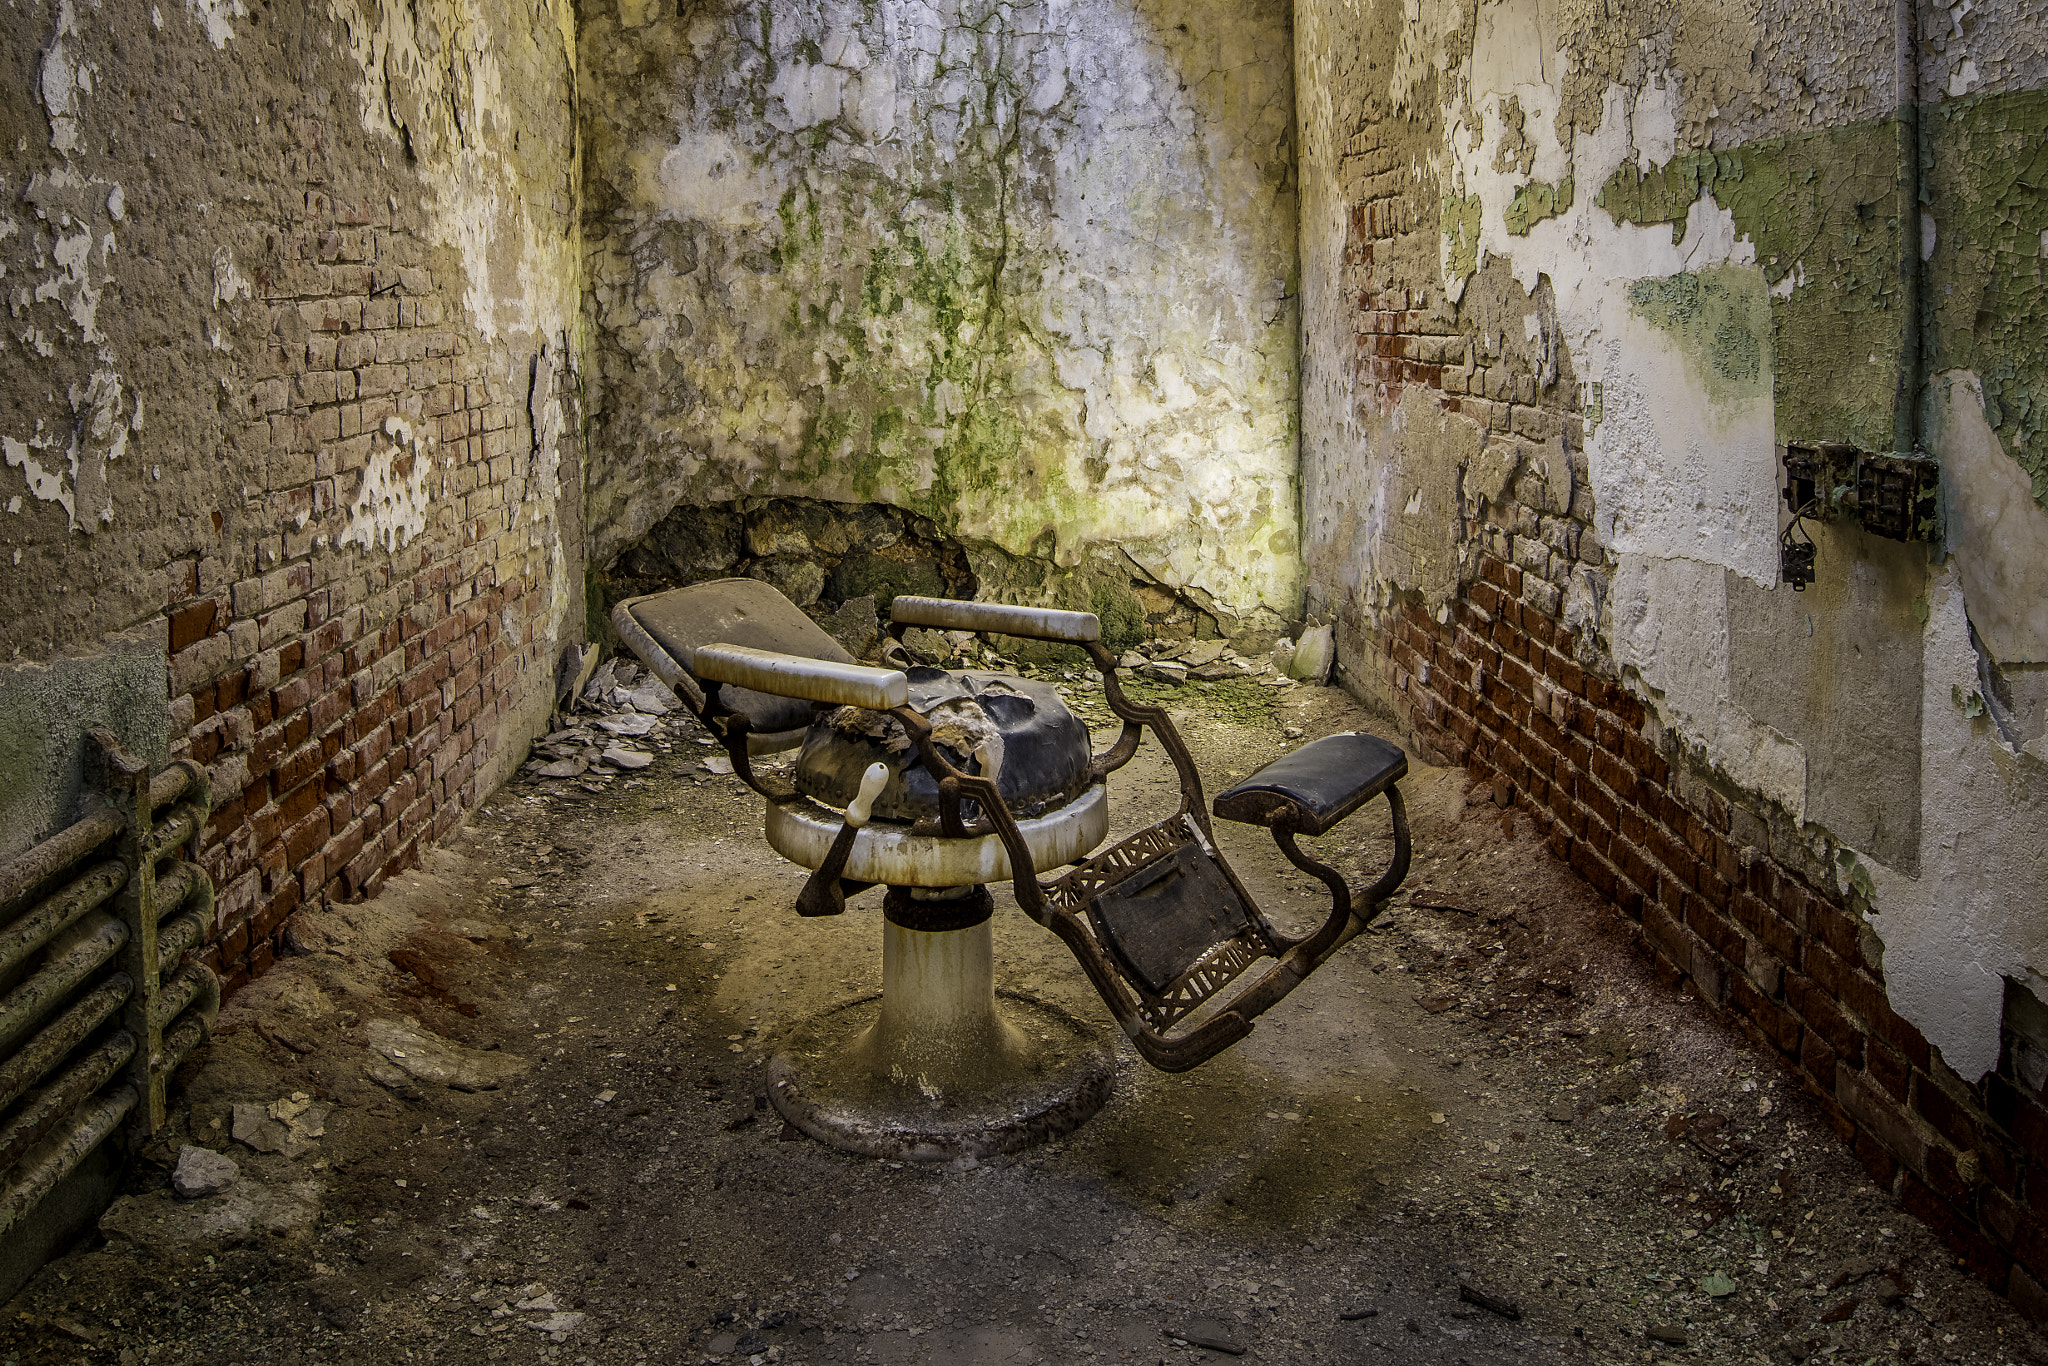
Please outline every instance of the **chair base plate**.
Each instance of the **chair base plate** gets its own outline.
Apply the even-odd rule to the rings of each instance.
[[[830,1146],[872,1157],[923,1162],[989,1157],[1020,1151],[1073,1131],[1104,1106],[1113,1090],[1115,1058],[1104,1037],[1058,1007],[1017,992],[998,991],[995,1003],[997,1017],[1027,1043],[1028,1053],[989,1070],[970,1084],[943,1090],[916,1076],[893,1076],[877,1067],[872,1043],[881,1017],[882,996],[874,995],[843,1004],[797,1027],[768,1063],[768,1095],[779,1115],[804,1133]]]

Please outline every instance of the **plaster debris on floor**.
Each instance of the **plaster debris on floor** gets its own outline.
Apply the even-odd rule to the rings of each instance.
[[[1407,886],[1376,924],[1228,1054],[1184,1076],[1151,1072],[1125,1050],[1110,1107],[1065,1140],[1013,1157],[926,1166],[856,1158],[798,1136],[765,1104],[761,1063],[784,1027],[879,983],[877,892],[835,921],[800,922],[789,908],[802,875],[761,843],[758,798],[706,767],[696,722],[671,712],[646,734],[651,766],[565,782],[534,773],[511,782],[450,843],[375,899],[295,923],[295,956],[233,998],[211,1051],[189,1069],[173,1129],[151,1145],[93,1242],[38,1275],[0,1326],[0,1361],[54,1364],[119,1348],[149,1362],[362,1360],[831,1363],[1783,1361],[2018,1362],[2042,1359],[2041,1339],[1867,1180],[1797,1081],[1625,951],[1626,924],[1545,853],[1524,820],[1457,771],[1418,765],[1407,783],[1420,853]],[[1240,682],[1154,685],[1217,778],[1375,718],[1337,689]],[[998,897],[998,978],[1098,1021],[1102,1012],[1063,950]],[[1249,830],[1218,827],[1233,860],[1267,906],[1312,916],[1312,889]],[[1112,786],[1134,821],[1170,801],[1172,772],[1150,744]],[[1388,838],[1383,816],[1331,837],[1347,863],[1370,860]]]

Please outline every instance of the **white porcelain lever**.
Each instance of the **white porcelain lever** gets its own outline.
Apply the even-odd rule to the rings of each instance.
[[[891,771],[886,763],[877,761],[869,765],[864,772],[857,796],[845,809],[845,824],[856,829],[864,827],[869,821],[873,803],[880,795],[890,779]]]

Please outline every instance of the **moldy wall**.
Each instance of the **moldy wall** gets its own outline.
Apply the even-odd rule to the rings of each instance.
[[[1404,6],[1306,0],[1295,11],[1302,192],[1304,538],[1310,611],[1336,616],[1344,681],[1395,706],[1425,750],[1472,767],[1620,908],[1672,977],[1739,1016],[1805,1075],[1875,1175],[2035,1316],[2048,1316],[2048,1108],[2048,1012],[2048,706],[2048,487],[2041,430],[2048,349],[2037,327],[2048,273],[2047,23],[2039,3],[1865,10],[1754,0],[1412,0]],[[1942,532],[1937,543],[1888,541],[1843,518],[1814,527],[1817,580],[1797,595],[1779,576],[1780,455],[1787,442],[1841,442],[1878,454],[1922,450],[1939,461]]]
[[[0,17],[7,85],[23,96],[0,105],[0,375],[0,617],[6,624],[0,697],[30,700],[65,679],[120,691],[125,707],[158,712],[142,739],[208,766],[216,801],[203,858],[220,891],[212,954],[230,986],[268,964],[281,922],[300,904],[372,891],[505,774],[550,706],[554,647],[566,621],[580,630],[575,385],[577,178],[573,26],[567,0],[341,0],[315,8],[250,0],[29,0]],[[38,839],[74,816],[75,784],[33,755],[50,737],[11,733],[0,744],[38,793],[9,806],[12,844]],[[131,680],[138,639],[157,659],[146,687]]]
[[[1183,592],[1231,633],[1278,634],[1300,604],[1295,377],[1293,115],[1287,5],[1206,0],[905,0],[863,5],[776,0],[674,6],[627,1],[587,7],[583,37],[593,401],[589,506],[591,565],[602,570],[675,507],[788,495],[892,506],[930,518],[967,546],[985,595],[1132,613],[1132,582]]]

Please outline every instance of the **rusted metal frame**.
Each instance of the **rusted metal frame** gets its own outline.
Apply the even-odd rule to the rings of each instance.
[[[1405,878],[1411,864],[1412,848],[1404,802],[1397,787],[1390,784],[1381,794],[1389,805],[1395,850],[1388,866],[1369,887],[1355,892],[1341,872],[1300,849],[1295,842],[1299,831],[1283,816],[1277,816],[1268,824],[1276,844],[1292,864],[1322,881],[1331,889],[1333,900],[1332,924],[1338,927],[1333,942],[1349,919],[1356,916],[1362,929],[1374,917],[1377,909]],[[1305,939],[1289,941],[1289,947],[1322,939],[1328,930],[1329,926]],[[1318,958],[1325,956],[1338,945],[1334,942],[1317,947]]]
[[[1068,946],[1119,1025],[1149,1063],[1163,1071],[1184,1071],[1215,1055],[1249,1032],[1250,1024],[1232,1012],[1224,1012],[1181,1039],[1169,1041],[1148,1028],[1133,995],[1082,917],[1048,906],[1027,845],[996,784],[985,777],[964,774],[951,764],[931,739],[931,726],[904,707],[893,713],[903,720],[929,770],[939,777],[942,795],[950,782],[957,796],[975,799],[1005,845],[1010,860],[1014,892],[1021,909],[1036,922],[1053,931]]]
[[[825,858],[807,879],[796,900],[798,915],[809,918],[843,914],[847,898],[871,889],[876,883],[843,878],[842,874],[860,828],[849,822],[844,822]]]
[[[705,683],[702,694],[705,704],[698,716],[721,741],[734,768],[735,775],[768,801],[781,805],[801,800],[803,795],[789,782],[757,775],[753,772],[747,741],[752,726],[744,714],[723,704],[721,693],[724,685],[714,681]]]
[[[931,739],[932,727],[907,706],[891,712],[905,726],[927,768],[938,781],[943,819],[963,829],[957,807],[962,796],[974,799],[1009,855],[1014,893],[1021,909],[1034,921],[1053,931],[1069,948],[1123,1031],[1152,1066],[1165,1071],[1183,1071],[1200,1064],[1248,1034],[1252,1026],[1234,1010],[1223,1011],[1183,1037],[1170,1040],[1150,1029],[1121,974],[1109,960],[1084,918],[1048,905],[1024,838],[994,781],[959,771]],[[1118,691],[1111,692],[1111,706],[1129,723],[1154,725],[1182,780],[1182,815],[1204,838],[1210,852],[1242,895],[1242,887],[1214,849],[1201,801],[1200,780],[1182,743],[1161,709],[1135,706]],[[1091,654],[1103,668],[1107,693],[1114,688],[1114,659],[1092,644]]]
[[[133,934],[126,922],[102,910],[76,924],[51,958],[0,1001],[0,1054],[4,1054],[63,1003],[79,987],[121,952]]]
[[[23,1176],[12,1188],[0,1193],[0,1238],[4,1236],[117,1128],[126,1114],[138,1105],[139,1095],[134,1085],[124,1085],[91,1099],[73,1112],[71,1128],[60,1136],[47,1140],[22,1163]]]
[[[119,1011],[132,992],[134,983],[125,973],[116,973],[75,1001],[64,1012],[0,1064],[0,1109],[4,1109],[36,1084],[49,1070]]]
[[[1354,912],[1354,904],[1364,910],[1366,919],[1406,876],[1411,854],[1405,808],[1397,789],[1391,786],[1385,790],[1393,820],[1396,848],[1392,863],[1370,887],[1355,895],[1341,873],[1300,850],[1296,842],[1297,832],[1286,818],[1276,818],[1269,827],[1279,848],[1293,865],[1321,879],[1332,892],[1332,913],[1312,935],[1287,940],[1274,965],[1230,1001],[1226,1013],[1240,1017],[1249,1033],[1250,1022],[1290,994],[1364,923]]]
[[[1106,698],[1113,712],[1126,722],[1125,730],[1115,745],[1096,761],[1116,760],[1103,769],[1104,774],[1128,762],[1135,753],[1139,735],[1145,725],[1152,727],[1174,766],[1180,782],[1183,808],[1214,846],[1199,774],[1165,708],[1134,703],[1125,695],[1117,678],[1117,659],[1100,642],[1092,642],[1084,647],[1100,673]]]
[[[0,1172],[6,1171],[130,1060],[135,1050],[135,1038],[125,1031],[117,1031],[56,1079],[30,1094],[21,1108],[0,1127]]]
[[[1176,769],[1182,792],[1180,815],[1189,821],[1209,856],[1244,903],[1259,934],[1276,956],[1291,942],[1271,924],[1216,843],[1197,768],[1164,707],[1148,707],[1129,700],[1116,679],[1117,660],[1099,641],[1086,646],[1102,677],[1105,695],[1112,710],[1127,723],[1117,743],[1091,766],[1091,773],[1100,768],[1104,774],[1124,765],[1135,752],[1143,726],[1151,726]]]
[[[776,805],[813,804],[791,783],[754,774],[747,741],[751,726],[746,715],[724,705],[721,697],[722,683],[706,682],[700,695],[703,705],[698,715],[722,741],[737,776],[766,800]],[[851,881],[839,877],[858,831],[850,826],[843,826],[826,858],[807,880],[795,903],[799,915],[809,918],[843,913],[847,897],[872,888],[874,884]]]
[[[980,838],[1004,833],[994,814],[998,807],[1014,832],[1017,828],[995,784],[984,777],[972,777],[948,760],[933,737],[934,729],[928,719],[907,705],[888,713],[902,724],[928,770],[937,781],[941,834],[948,839]],[[1006,848],[1011,855],[1013,875],[1035,879],[1035,868],[1028,854],[1020,865],[1016,850],[1024,845],[1019,831],[1015,845],[1005,837]],[[970,825],[961,814],[962,796],[972,796],[982,808],[982,817]]]
[[[125,1070],[137,1097],[137,1123],[143,1137],[154,1134],[166,1117],[163,1080],[153,1066],[161,1045],[163,1022],[155,1009],[162,985],[155,894],[157,841],[151,799],[154,794],[146,765],[128,754],[110,733],[96,729],[90,737],[96,746],[102,786],[122,809],[125,820],[116,851],[130,875],[113,904],[129,930],[120,955],[120,968],[136,985],[122,1008],[121,1023],[138,1045]]]
[[[116,859],[98,864],[44,900],[0,932],[0,975],[12,970],[70,926],[118,892],[127,880],[127,868]]]

